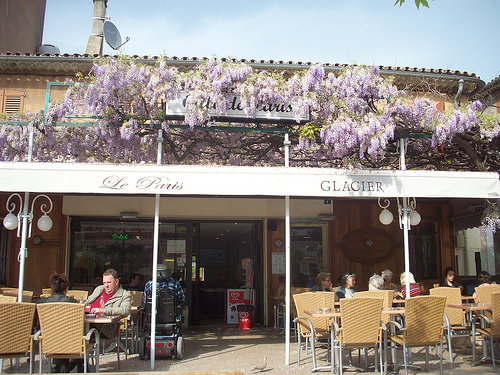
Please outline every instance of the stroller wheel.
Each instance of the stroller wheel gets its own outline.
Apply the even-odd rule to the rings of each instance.
[[[182,336],[179,336],[177,339],[177,356],[176,354],[177,359],[182,360],[184,357],[185,346],[184,341]]]
[[[145,338],[143,335],[140,339],[139,346],[139,358],[140,360],[144,360],[145,358],[145,344],[146,346]]]

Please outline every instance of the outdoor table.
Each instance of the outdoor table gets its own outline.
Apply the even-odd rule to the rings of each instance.
[[[464,303],[460,304],[448,304],[445,306],[452,308],[457,308],[466,311],[466,315],[468,323],[472,324],[473,317],[473,313],[474,311],[478,311],[491,310],[491,304],[487,303]]]
[[[98,325],[109,324],[117,322],[121,319],[121,315],[101,316],[96,316],[96,314],[91,314],[85,313],[84,324],[85,322],[85,330],[88,331],[91,324]],[[96,368],[96,372],[99,372],[99,362],[100,340],[100,333],[97,329],[96,342],[96,354],[95,358]]]
[[[474,297],[472,296],[462,296],[461,298],[463,302],[466,301],[474,301]]]

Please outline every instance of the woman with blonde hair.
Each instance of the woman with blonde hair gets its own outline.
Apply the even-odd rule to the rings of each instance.
[[[411,297],[422,296],[423,294],[419,286],[416,282],[412,273],[410,271],[409,276],[409,284],[410,282],[409,290],[410,296],[409,294],[410,299]],[[403,272],[400,277],[400,281],[402,286],[401,296],[406,299],[406,274],[407,273]]]

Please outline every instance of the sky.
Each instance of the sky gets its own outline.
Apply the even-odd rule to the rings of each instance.
[[[128,55],[182,57],[228,57],[246,59],[322,63],[358,64],[458,70],[462,72],[474,73],[487,83],[500,75],[500,0],[429,0],[430,8],[421,7],[417,9],[413,0],[407,0],[403,6],[394,6],[395,0],[311,0],[307,1],[257,0],[108,0],[107,15],[119,30],[123,40],[128,36],[131,40],[120,48],[120,52]],[[62,53],[84,53],[92,28],[93,0],[47,0],[43,43],[56,45]],[[104,54],[114,54],[118,52],[105,45]]]

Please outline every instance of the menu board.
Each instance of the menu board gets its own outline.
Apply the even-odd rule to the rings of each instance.
[[[284,274],[285,272],[285,253],[283,252],[272,252],[272,274]]]

